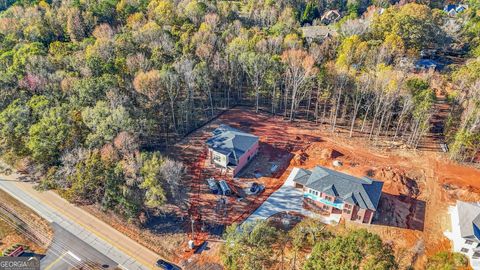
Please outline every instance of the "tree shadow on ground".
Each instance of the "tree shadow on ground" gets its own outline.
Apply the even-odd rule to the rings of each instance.
[[[372,224],[388,226],[401,228],[422,231],[424,230],[424,226],[426,209],[426,202],[418,199],[401,194],[397,195],[385,193],[382,193],[378,208],[373,221]]]
[[[176,214],[172,212],[171,213],[159,214],[152,215],[148,220],[143,226],[153,232],[160,235],[165,234],[178,233],[182,233],[185,231],[184,226],[185,222],[185,218],[183,218]]]
[[[277,178],[281,176],[289,166],[290,162],[294,155],[291,152],[271,144],[263,142],[259,142],[259,152],[251,162],[238,174],[237,178],[256,178],[264,176],[269,177]]]

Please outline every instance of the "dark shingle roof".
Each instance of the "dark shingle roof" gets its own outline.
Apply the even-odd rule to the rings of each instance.
[[[420,59],[415,62],[415,67],[421,69],[427,69],[432,68],[437,69],[441,69],[445,66],[443,64],[432,59]]]
[[[299,170],[293,180],[293,181],[312,189],[342,199],[343,201],[357,205],[362,208],[367,209],[376,210],[380,198],[383,185],[383,182],[366,177],[359,178],[339,172],[324,167],[317,166],[312,171]]]
[[[222,153],[226,155],[230,158],[230,162],[236,165],[236,161],[245,153],[257,143],[259,139],[257,136],[243,132],[239,130],[226,125],[221,125],[212,132],[214,136],[208,139],[206,143],[212,149],[217,152]]]

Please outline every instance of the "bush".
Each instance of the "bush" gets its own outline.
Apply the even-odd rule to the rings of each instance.
[[[453,252],[447,251],[442,251],[429,258],[428,258],[426,270],[454,270],[458,269],[462,267],[468,267],[468,260],[466,256],[460,253]]]

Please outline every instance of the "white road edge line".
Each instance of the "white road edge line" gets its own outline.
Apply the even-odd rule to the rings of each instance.
[[[80,258],[70,251],[68,251],[67,254],[68,254],[75,259],[80,262],[82,260]]]

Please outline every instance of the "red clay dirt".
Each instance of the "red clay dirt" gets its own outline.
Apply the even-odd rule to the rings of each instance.
[[[210,238],[217,238],[221,231],[217,227],[243,221],[272,193],[282,185],[293,167],[311,168],[317,165],[333,168],[332,162],[337,159],[344,164],[336,170],[359,176],[369,176],[384,181],[383,195],[379,207],[379,217],[375,225],[368,226],[346,223],[346,227],[364,227],[381,235],[384,240],[392,243],[396,251],[400,253],[406,265],[413,262],[418,268],[425,264],[425,256],[450,247],[442,232],[449,228],[450,221],[447,211],[448,205],[453,203],[458,199],[470,201],[480,200],[480,171],[475,168],[459,165],[447,160],[444,154],[431,151],[419,152],[403,149],[373,148],[361,137],[348,138],[348,132],[340,128],[334,133],[327,127],[304,121],[288,122],[281,117],[263,113],[257,114],[246,108],[237,108],[228,111],[206,126],[193,133],[177,144],[173,151],[189,168],[191,191],[190,197],[191,207],[189,213],[194,216],[197,242]],[[211,131],[222,123],[252,133],[260,137],[261,146],[258,156],[234,179],[221,174],[206,161],[206,139],[211,136]],[[264,184],[267,190],[259,197],[248,196],[240,202],[234,197],[228,197],[226,207],[219,202],[219,197],[210,193],[205,180],[212,176],[218,179],[223,179],[240,192],[253,181]],[[269,171],[272,164],[277,164],[280,168],[274,176]],[[260,173],[262,177],[256,178],[254,173]]]

